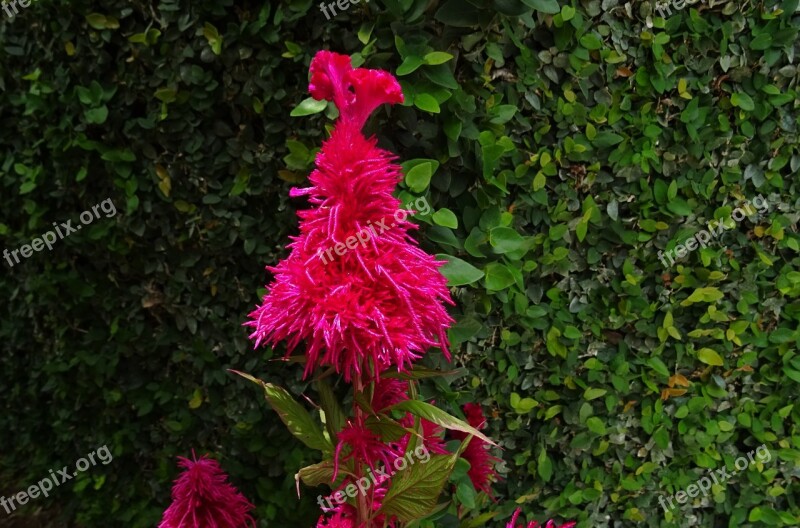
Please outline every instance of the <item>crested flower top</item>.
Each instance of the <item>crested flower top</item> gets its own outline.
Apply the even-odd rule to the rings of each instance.
[[[315,98],[332,101],[341,112],[330,138],[325,141],[315,160],[316,169],[309,175],[310,187],[291,190],[291,196],[307,196],[312,208],[300,211],[300,234],[289,244],[290,256],[269,269],[275,276],[261,305],[252,312],[246,325],[254,328],[251,337],[257,344],[287,341],[288,354],[301,343],[306,344],[306,377],[318,367],[331,366],[347,380],[374,378],[390,367],[404,371],[430,347],[439,347],[448,355],[446,331],[452,321],[444,306],[452,303],[445,279],[437,269],[443,264],[421,250],[408,232],[417,226],[405,218],[414,211],[404,209],[393,194],[402,174],[393,154],[377,147],[375,138],[365,138],[361,130],[369,115],[381,104],[403,102],[403,96],[399,83],[389,72],[351,67],[350,57],[321,50],[310,63],[310,91]]]
[[[310,65],[311,77],[308,90],[315,99],[333,101],[339,110],[341,119],[354,124],[360,130],[371,113],[382,104],[395,104],[404,102],[402,90],[395,77],[385,71],[360,68],[352,69],[350,57],[323,50],[317,53]]]

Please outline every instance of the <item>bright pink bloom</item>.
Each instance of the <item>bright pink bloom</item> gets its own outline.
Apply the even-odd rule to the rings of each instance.
[[[431,347],[440,347],[449,359],[446,330],[452,322],[444,304],[453,304],[445,279],[438,270],[442,263],[421,250],[408,232],[418,226],[406,220],[407,212],[392,194],[403,175],[392,154],[377,147],[375,138],[366,139],[360,130],[369,114],[381,104],[402,102],[402,92],[396,80],[388,72],[351,68],[349,57],[322,51],[312,60],[310,91],[315,98],[332,100],[340,109],[340,119],[316,158],[316,168],[309,177],[311,187],[292,191],[292,196],[307,195],[312,208],[300,212],[300,235],[292,239],[290,255],[276,266],[267,268],[275,275],[261,306],[250,314],[254,344],[286,342],[289,354],[301,343],[306,343],[306,378],[319,366],[332,366],[349,381],[355,377],[376,377],[390,367],[406,370]]]
[[[383,70],[371,70],[362,68],[352,69],[350,57],[323,50],[316,54],[310,65],[311,79],[309,85],[309,91],[315,99],[332,101],[338,108],[343,121],[353,123],[358,129],[362,128],[370,114],[380,105],[402,103],[404,99],[401,87],[393,75]]]
[[[461,457],[471,464],[468,475],[474,487],[478,490],[482,491],[491,496],[491,483],[499,477],[494,467],[501,460],[489,453],[489,444],[477,437],[473,437],[461,456]],[[484,429],[486,425],[486,420],[479,404],[470,403],[465,405],[463,409],[466,415],[468,423],[473,427],[479,430]],[[468,434],[453,430],[452,436],[461,440],[467,438]]]
[[[466,416],[468,423],[473,427],[480,430],[484,429],[486,425],[486,419],[479,403],[468,403],[463,406],[463,410]]]
[[[355,520],[351,516],[340,510],[341,511],[336,511],[330,516],[326,518],[324,515],[319,518],[317,523],[316,528],[356,528]]]
[[[408,399],[408,395],[409,385],[407,381],[390,378],[382,378],[376,381],[372,401],[372,407],[374,411],[379,412],[388,408],[395,404]]]
[[[350,504],[346,502],[331,509],[323,508],[323,510],[328,517],[324,515],[319,518],[316,528],[374,528],[378,527],[395,528],[395,523],[396,519],[393,515],[390,519],[384,514],[375,515],[368,527],[365,523],[356,524],[356,509]],[[372,508],[373,512],[377,512],[382,506],[382,501],[388,490],[389,480],[379,480],[376,485],[369,489],[367,493],[372,499]],[[340,489],[344,488],[348,481],[344,481]]]
[[[159,528],[240,528],[255,527],[255,522],[249,513],[254,506],[227,481],[227,476],[222,470],[216,460],[204,456],[199,459],[190,460],[179,456],[179,466],[185,470],[175,481],[172,491],[172,503],[164,513]]]
[[[540,527],[539,523],[535,521],[531,521],[525,526],[523,520],[523,524],[516,524],[519,516],[521,512],[521,508],[517,508],[509,522],[506,526],[506,528],[538,528]],[[563,525],[557,526],[553,520],[549,520],[544,528],[572,528],[576,525],[576,521],[569,522]]]
[[[366,464],[374,471],[376,462],[382,462],[385,467],[389,468],[394,460],[398,457],[380,437],[366,426],[362,419],[358,418],[354,421],[350,420],[337,435],[337,446],[335,450],[333,482],[337,477],[340,464],[351,459]],[[343,450],[346,454],[342,455]]]

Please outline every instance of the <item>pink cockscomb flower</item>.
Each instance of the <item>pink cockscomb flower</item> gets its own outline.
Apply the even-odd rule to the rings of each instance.
[[[217,461],[204,456],[199,459],[192,460],[179,456],[179,467],[185,469],[175,482],[172,491],[172,503],[164,513],[159,528],[240,528],[255,527],[255,523],[250,513],[254,506],[227,481],[227,476],[220,467]]]
[[[376,462],[382,462],[387,469],[398,456],[391,449],[379,436],[368,428],[364,422],[363,418],[358,418],[349,421],[337,435],[337,446],[335,450],[333,482],[337,478],[340,464],[349,460],[353,460],[365,464],[374,471]]]
[[[395,516],[387,516],[386,514],[378,513],[382,506],[383,500],[388,490],[389,480],[378,479],[374,487],[369,490],[372,503],[371,505],[373,514],[371,521],[368,526],[365,522],[358,523],[356,520],[357,513],[355,508],[347,502],[341,504],[332,509],[323,508],[325,514],[320,517],[315,528],[396,528],[396,520]]]
[[[521,512],[521,508],[517,508],[509,522],[506,526],[506,528],[540,528],[541,525],[535,521],[530,521],[527,525],[523,524],[517,524],[518,518]],[[573,528],[577,523],[573,521],[562,525],[556,525],[553,520],[549,520],[543,528]]]
[[[444,305],[454,304],[439,268],[443,263],[422,251],[408,232],[418,227],[406,218],[410,214],[392,194],[403,175],[394,155],[377,147],[375,138],[365,138],[361,130],[369,114],[382,104],[403,102],[401,87],[394,77],[385,71],[352,68],[349,57],[321,50],[312,60],[310,90],[314,98],[334,101],[341,114],[329,139],[324,142],[309,178],[311,186],[302,190],[292,189],[291,196],[307,195],[311,208],[300,212],[300,233],[289,245],[290,256],[269,269],[275,276],[261,305],[249,315],[254,344],[287,342],[288,355],[302,342],[306,347],[306,378],[319,366],[331,366],[347,380],[375,378],[386,369],[406,370],[431,347],[440,347],[449,359],[446,331],[453,321]]]
[[[395,404],[408,399],[408,395],[409,385],[407,381],[389,378],[380,378],[375,384],[372,402],[372,407],[374,411],[378,412],[382,411]]]
[[[316,528],[357,528],[356,523],[352,515],[349,515],[343,511],[339,510],[340,511],[335,511],[329,516],[322,515],[318,520]]]
[[[500,460],[489,452],[489,444],[477,437],[473,437],[461,456],[465,460],[471,464],[468,475],[474,487],[492,497],[491,483],[499,477],[494,467]],[[463,409],[467,418],[468,424],[479,430],[484,429],[486,425],[486,419],[479,404],[470,403],[465,405]],[[457,431],[453,431],[452,436],[463,441],[469,434]]]

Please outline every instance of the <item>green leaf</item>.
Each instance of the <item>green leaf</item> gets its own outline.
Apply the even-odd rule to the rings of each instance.
[[[746,111],[752,111],[756,108],[752,99],[747,93],[741,92],[735,92],[731,97],[731,103],[735,106],[740,108]]]
[[[715,351],[709,348],[702,348],[696,352],[699,360],[708,365],[717,366],[723,366],[724,362],[722,357]]]
[[[423,193],[428,188],[432,176],[434,172],[433,164],[429,162],[425,162],[412,166],[407,172],[405,178],[405,183],[413,193]]]
[[[469,434],[477,437],[491,445],[496,446],[495,442],[476,429],[465,422],[428,403],[417,400],[406,400],[392,406],[390,410],[404,411],[428,420],[447,429],[454,430]]]
[[[94,29],[101,30],[106,29],[107,19],[104,15],[97,13],[92,13],[85,16],[87,23]]]
[[[440,272],[448,279],[447,285],[448,287],[468,285],[473,283],[484,277],[484,272],[480,270],[463,260],[453,256],[444,254],[437,254],[437,258],[448,261],[440,268]]]
[[[93,124],[101,124],[105,123],[109,112],[107,107],[105,105],[101,106],[102,107],[87,110],[85,113],[86,118],[88,123]]]
[[[395,71],[396,76],[402,76],[407,75],[415,71],[421,66],[426,63],[424,59],[417,56],[411,55],[406,57],[400,65]]]
[[[215,26],[207,22],[204,25],[203,34],[207,40],[212,50],[215,55],[219,55],[221,52],[223,37],[219,33]]]
[[[474,487],[469,478],[464,478],[458,482],[456,489],[456,495],[460,504],[467,508],[472,510],[476,508],[476,504],[477,494]]]
[[[612,132],[603,131],[598,133],[597,134],[592,142],[593,145],[602,148],[612,146],[621,142],[625,139],[621,136]]]
[[[466,519],[461,521],[460,528],[485,528],[488,522],[490,521],[500,513],[498,512],[486,512],[475,517],[471,519]]]
[[[493,262],[486,265],[484,269],[486,286],[487,290],[498,291],[503,290],[511,286],[515,281],[513,276],[506,266],[497,262]]]
[[[290,114],[291,117],[305,116],[315,114],[324,111],[328,104],[328,101],[324,100],[318,101],[312,97],[309,97],[302,101],[298,106],[294,108]]]
[[[447,26],[458,27],[468,27],[477,26],[486,21],[487,17],[487,12],[474,5],[466,0],[448,0],[438,10],[433,17]]]
[[[401,471],[397,471],[392,477],[390,487],[382,501],[382,505],[378,513],[396,517],[402,522],[410,522],[425,517],[436,507],[438,498],[448,479],[459,455],[440,455],[432,454],[427,462],[417,461],[412,465]]]
[[[606,429],[605,425],[601,419],[597,417],[593,416],[588,418],[586,422],[588,429],[592,432],[599,435],[606,435]]]
[[[516,251],[524,248],[526,244],[526,240],[512,228],[502,226],[493,228],[489,234],[489,241],[495,252],[501,254]]]
[[[557,0],[522,0],[523,3],[531,7],[540,12],[548,14],[555,14],[559,13],[561,9],[558,4]]]
[[[584,398],[588,401],[604,396],[608,392],[604,389],[596,388],[587,388],[584,393]]]
[[[173,103],[176,99],[177,91],[173,88],[166,87],[162,87],[155,91],[154,96],[161,101],[167,103]]]
[[[542,449],[539,454],[537,461],[537,472],[544,482],[550,482],[553,472],[553,466],[551,461],[549,458],[545,449]]]
[[[332,452],[332,446],[323,434],[319,426],[305,409],[283,388],[263,381],[241,372],[230,370],[234,373],[248,380],[261,385],[264,389],[267,401],[279,416],[290,432],[308,447],[325,452]]]
[[[580,44],[585,48],[589,50],[596,50],[602,48],[602,40],[598,36],[593,33],[587,33],[580,38]]]
[[[418,108],[424,111],[431,113],[440,113],[440,107],[438,102],[432,95],[425,93],[417,94],[414,98],[414,105]]]
[[[694,290],[694,291],[688,298],[681,302],[681,306],[688,306],[695,303],[704,302],[713,303],[723,298],[724,294],[716,287],[702,287]]]
[[[436,224],[441,226],[446,227],[453,229],[457,229],[458,225],[458,220],[455,214],[450,210],[446,208],[442,208],[437,211],[432,215],[432,219]]]
[[[331,438],[335,438],[345,425],[346,417],[327,379],[321,378],[316,381],[316,388],[320,395],[320,405],[324,413],[325,419],[325,425]]]
[[[428,65],[437,65],[445,63],[452,59],[453,59],[453,55],[445,52],[436,51],[428,53],[424,57],[424,62]]]
[[[323,485],[331,485],[334,473],[334,465],[332,460],[326,460],[322,462],[301,468],[295,476],[296,481],[302,480],[305,485],[312,487],[317,487]],[[338,474],[342,475],[342,472],[349,474],[341,464]]]

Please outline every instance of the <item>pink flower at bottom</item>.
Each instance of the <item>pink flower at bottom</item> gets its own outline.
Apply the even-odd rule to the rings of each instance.
[[[337,511],[331,516],[326,518],[325,515],[320,517],[315,528],[356,528],[355,521],[348,515],[341,511]]]
[[[540,524],[535,521],[531,521],[525,526],[523,520],[523,524],[517,524],[517,520],[521,512],[521,508],[517,508],[509,522],[506,526],[506,528],[539,528]],[[576,524],[575,520],[562,525],[557,526],[553,520],[549,520],[544,528],[573,528]]]
[[[179,456],[179,466],[185,470],[175,481],[172,491],[172,503],[164,513],[159,528],[242,528],[255,527],[255,523],[249,512],[255,507],[227,481],[227,476],[216,461],[205,456],[192,460]]]

